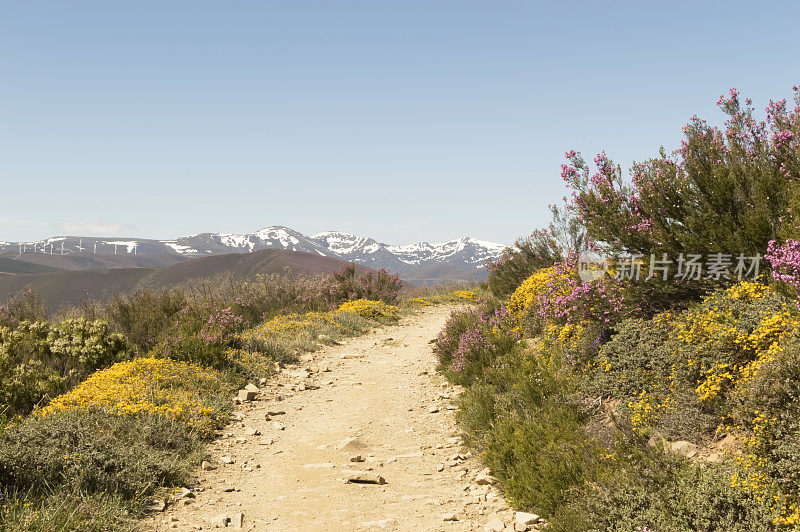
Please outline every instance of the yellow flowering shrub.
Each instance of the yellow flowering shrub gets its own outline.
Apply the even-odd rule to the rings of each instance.
[[[138,358],[130,361],[118,363],[106,369],[97,372],[71,391],[56,398],[36,414],[44,416],[63,411],[81,411],[97,409],[124,416],[136,416],[144,414],[152,414],[165,416],[188,426],[204,436],[211,435],[224,421],[229,390],[221,375],[215,370],[166,359]]]
[[[565,296],[569,294],[570,288],[568,287],[566,275],[554,267],[539,269],[524,281],[513,293],[507,301],[506,307],[510,315],[511,329],[521,333],[523,330],[526,317],[536,304],[537,298],[545,293],[548,283],[555,279],[555,284],[561,291],[555,295]]]
[[[254,337],[263,338],[271,337],[288,338],[294,338],[300,333],[315,327],[325,326],[336,327],[340,326],[331,312],[309,312],[307,313],[294,313],[275,316],[271,319],[243,333],[244,338]]]
[[[381,301],[376,301],[364,299],[355,300],[343,303],[335,312],[338,313],[351,313],[362,317],[379,321],[394,321],[399,318],[398,307],[387,304]]]
[[[676,333],[681,343],[681,350],[687,353],[700,351],[725,354],[725,359],[703,360],[699,357],[685,356],[687,365],[697,367],[700,374],[696,388],[700,401],[710,401],[727,391],[743,385],[756,374],[758,368],[774,356],[774,352],[791,335],[800,329],[800,317],[787,301],[780,300],[773,290],[761,283],[752,281],[743,281],[724,291],[711,295],[700,306],[685,313],[676,321]]]
[[[795,480],[800,477],[800,430],[796,421],[800,415],[800,350],[798,344],[800,317],[794,302],[779,295],[762,282],[745,281],[710,295],[694,307],[679,313],[662,314],[649,321],[629,320],[622,324],[614,337],[601,348],[595,381],[600,391],[624,400],[633,430],[643,435],[655,429],[672,440],[687,439],[699,444],[721,430],[739,435],[739,453],[734,459],[736,473],[730,478],[730,487],[740,489],[770,509],[776,526],[795,526],[800,524],[800,488]],[[568,340],[570,331],[555,332]]]
[[[409,298],[403,301],[412,305],[427,306],[445,303],[476,302],[479,296],[477,292],[469,290],[455,290],[445,293]]]

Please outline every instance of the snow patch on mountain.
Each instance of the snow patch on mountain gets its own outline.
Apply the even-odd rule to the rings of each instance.
[[[460,275],[473,275],[485,278],[483,267],[487,260],[499,257],[506,246],[469,237],[438,243],[419,242],[405,245],[393,245],[380,242],[372,238],[336,231],[327,231],[310,237],[285,226],[269,226],[252,233],[243,234],[221,233],[203,233],[178,237],[170,240],[130,239],[109,240],[93,237],[59,236],[34,243],[23,243],[27,246],[34,246],[36,252],[53,251],[53,244],[57,242],[59,254],[63,243],[64,254],[85,253],[105,253],[124,252],[144,255],[155,253],[176,254],[186,258],[191,258],[229,253],[244,253],[270,249],[281,249],[306,252],[328,257],[336,258],[374,268],[384,268],[393,272],[414,274],[427,268],[448,265]],[[22,243],[0,242],[0,253],[18,252]]]

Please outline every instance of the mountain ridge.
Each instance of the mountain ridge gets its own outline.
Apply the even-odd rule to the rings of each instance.
[[[438,243],[420,242],[404,245],[387,244],[372,238],[339,231],[326,231],[309,236],[288,227],[275,225],[266,227],[252,233],[214,233],[208,232],[162,240],[155,239],[116,237],[57,236],[34,242],[0,242],[0,254],[8,256],[17,252],[22,261],[33,251],[37,255],[126,255],[127,259],[141,262],[148,256],[153,257],[157,255],[170,262],[230,253],[247,253],[267,249],[280,249],[305,252],[355,263],[371,268],[384,268],[392,272],[417,278],[421,272],[435,271],[442,276],[422,281],[475,278],[479,280],[486,277],[483,266],[487,260],[498,257],[505,246],[468,237]]]

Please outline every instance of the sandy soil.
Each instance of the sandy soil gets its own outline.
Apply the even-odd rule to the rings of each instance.
[[[440,332],[453,306],[430,307],[398,323],[303,357],[299,366],[287,368],[260,389],[256,400],[236,407],[235,420],[210,447],[212,470],[198,470],[190,493],[142,522],[146,530],[204,530],[225,527],[249,530],[346,530],[369,529],[411,530],[482,530],[490,521],[512,523],[512,512],[486,477],[480,462],[463,448],[455,426],[453,401],[460,391],[436,374],[430,341]],[[345,479],[353,470],[381,476],[386,484],[349,483]]]

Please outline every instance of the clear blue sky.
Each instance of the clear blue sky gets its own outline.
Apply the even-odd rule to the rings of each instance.
[[[0,240],[29,240],[66,232],[166,238],[205,231],[250,232],[268,225],[286,225],[309,234],[331,228],[369,235],[386,242],[440,241],[466,235],[506,243],[548,221],[546,206],[564,196],[559,166],[570,147],[592,156],[602,149],[623,166],[679,144],[681,127],[693,113],[718,122],[717,96],[735,86],[762,110],[769,98],[788,97],[800,79],[799,6],[797,2],[565,2],[398,0],[342,1],[0,1]]]

